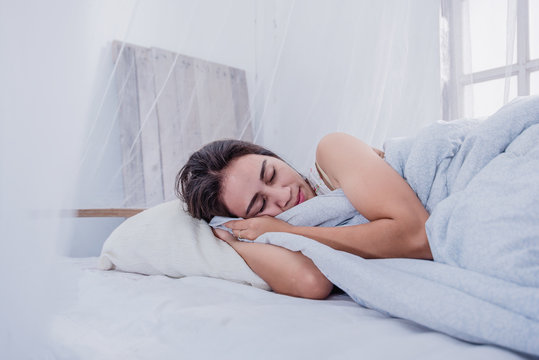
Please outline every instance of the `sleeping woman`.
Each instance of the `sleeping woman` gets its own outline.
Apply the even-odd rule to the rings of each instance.
[[[186,202],[189,213],[194,217],[208,221],[215,216],[241,217],[245,220],[231,221],[225,224],[236,236],[218,228],[214,230],[215,235],[227,243],[243,258],[253,271],[266,281],[275,292],[294,296],[317,299],[323,299],[331,293],[333,285],[318,269],[311,260],[300,253],[269,244],[242,242],[238,238],[253,240],[267,232],[286,232],[305,236],[338,250],[344,251],[367,258],[402,258],[433,259],[424,226],[429,214],[406,181],[383,160],[384,154],[380,150],[374,149],[355,137],[342,133],[326,135],[319,143],[316,152],[316,169],[324,184],[331,190],[340,188],[358,212],[371,222],[365,224],[339,227],[316,227],[294,226],[273,217],[317,195],[317,188],[273,152],[251,143],[234,140],[224,140],[212,142],[193,154],[177,175],[176,184],[177,194]]]

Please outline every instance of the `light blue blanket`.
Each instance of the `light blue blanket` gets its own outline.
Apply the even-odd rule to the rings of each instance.
[[[387,259],[369,260],[336,250],[308,238],[286,233],[266,233],[255,241],[278,245],[308,255],[329,280],[349,294],[357,303],[393,316],[407,319],[467,341],[498,345],[529,354],[539,355],[539,97],[526,97],[515,100],[484,121],[468,120],[435,123],[425,128],[416,137],[389,140],[385,145],[386,160],[412,187],[430,214],[426,227],[429,242],[435,261],[407,259]],[[312,226],[334,226],[360,224],[368,221],[357,213],[341,191],[337,190],[325,196],[318,196],[277,216],[295,225]]]

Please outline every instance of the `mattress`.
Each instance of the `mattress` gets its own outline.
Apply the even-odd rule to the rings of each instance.
[[[96,269],[97,258],[65,259],[66,270],[76,278],[71,293],[67,295],[68,305],[54,315],[49,330],[51,350],[57,359],[214,359],[346,359],[351,358],[374,359],[415,359],[419,358],[440,359],[523,359],[528,357],[494,346],[478,345],[461,341],[402,319],[392,318],[358,305],[345,294],[334,294],[325,300],[313,300],[291,297],[228,281],[203,277],[169,278],[165,276],[149,276]]]

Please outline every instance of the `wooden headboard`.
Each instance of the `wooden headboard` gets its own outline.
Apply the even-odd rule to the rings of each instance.
[[[125,206],[150,207],[163,202],[175,199],[174,186],[176,174],[191,154],[210,141],[225,138],[239,138],[243,132],[242,140],[253,140],[245,71],[235,68],[155,48],[147,48],[115,41],[113,45],[113,57],[117,62],[116,81],[120,102],[118,118],[123,164],[122,170],[124,189]]]
[[[128,218],[137,214],[145,210],[146,209],[126,208],[103,208],[99,209],[77,209],[74,213],[74,217],[119,217]]]
[[[224,138],[240,138],[249,141],[254,137],[251,124],[246,77],[244,70],[155,48],[149,48],[113,41],[112,48],[113,62],[117,62],[115,76],[119,100],[118,122],[122,155],[122,172],[125,208],[95,209],[77,209],[75,215],[79,217],[128,217],[136,214],[144,209],[176,198],[174,190],[176,174],[192,153],[208,142]]]

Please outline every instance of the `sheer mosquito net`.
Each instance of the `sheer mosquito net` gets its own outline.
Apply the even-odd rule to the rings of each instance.
[[[538,1],[425,0],[341,1],[317,0],[238,0],[76,1],[54,0],[46,2],[28,0],[0,3],[1,86],[0,107],[0,180],[2,239],[2,279],[0,348],[8,352],[23,348],[29,353],[43,349],[47,315],[67,300],[62,298],[62,287],[70,285],[70,276],[61,270],[59,256],[96,256],[109,233],[124,219],[111,217],[76,218],[77,210],[146,208],[174,199],[174,177],[191,153],[209,141],[225,138],[249,140],[273,150],[304,174],[313,165],[317,142],[326,134],[337,131],[349,133],[380,149],[386,137],[411,136],[423,125],[441,119],[487,115],[514,96],[538,92]]]

